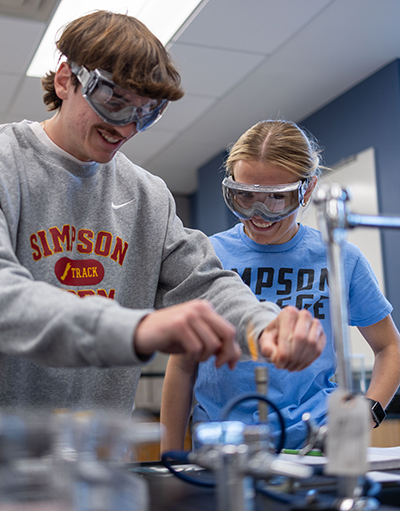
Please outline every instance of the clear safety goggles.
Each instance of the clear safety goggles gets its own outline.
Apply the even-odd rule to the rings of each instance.
[[[243,220],[248,220],[256,215],[268,222],[277,222],[290,215],[297,210],[300,206],[305,204],[304,196],[308,187],[308,181],[298,181],[294,183],[274,186],[264,186],[256,184],[247,184],[236,182],[230,177],[226,177],[222,183],[223,197],[229,209],[238,217]]]
[[[72,73],[76,76],[82,86],[82,94],[91,107],[101,119],[108,123],[118,126],[126,125],[135,122],[138,133],[148,129],[158,121],[167,108],[169,101],[164,99],[160,100],[152,99],[143,104],[144,98],[134,93],[120,87],[112,81],[112,75],[105,71],[97,69],[90,71],[85,68],[74,63],[70,64]]]

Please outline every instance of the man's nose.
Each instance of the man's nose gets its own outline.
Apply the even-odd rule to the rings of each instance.
[[[136,134],[138,133],[137,127],[135,122],[133,122],[123,126],[119,126],[117,129],[120,134],[124,137],[126,138],[130,138]]]

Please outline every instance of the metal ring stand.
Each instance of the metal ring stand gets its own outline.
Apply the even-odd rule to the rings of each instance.
[[[327,252],[330,295],[330,305],[332,329],[337,357],[337,380],[339,388],[352,393],[352,382],[350,348],[348,332],[348,325],[347,302],[344,283],[344,269],[342,257],[342,247],[348,229],[356,227],[375,227],[400,228],[400,218],[394,217],[355,214],[350,212],[347,204],[350,198],[349,193],[337,184],[323,186],[315,192],[314,201],[317,208],[318,221],[323,240],[327,246]],[[353,506],[345,509],[374,509],[374,503],[369,498],[359,499],[355,498],[357,483],[357,477],[349,476],[339,476],[339,498],[337,504],[338,509],[342,509],[345,502],[349,505],[349,500],[353,500]]]

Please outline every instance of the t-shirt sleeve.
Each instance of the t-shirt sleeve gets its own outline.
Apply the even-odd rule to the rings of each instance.
[[[383,319],[392,312],[393,308],[382,292],[376,277],[369,263],[363,254],[358,250],[355,256],[355,263],[351,272],[349,291],[349,322],[351,326],[365,327],[374,324]]]

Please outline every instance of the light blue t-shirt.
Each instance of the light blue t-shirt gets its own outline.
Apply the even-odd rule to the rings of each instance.
[[[299,372],[289,372],[267,363],[269,379],[268,398],[281,410],[286,426],[286,448],[301,448],[306,437],[306,428],[302,420],[302,414],[308,411],[318,424],[323,424],[327,412],[326,397],[336,386],[330,381],[336,370],[336,357],[333,344],[330,316],[326,246],[322,240],[319,231],[300,224],[297,234],[287,243],[276,245],[262,245],[255,242],[244,233],[243,224],[239,223],[229,230],[212,236],[211,240],[224,268],[236,271],[260,301],[272,301],[282,308],[289,305],[307,309],[321,321],[327,337],[326,347],[320,357],[307,368]],[[362,327],[371,325],[381,320],[391,313],[392,307],[381,292],[375,276],[368,262],[355,245],[345,242],[342,250],[345,273],[345,288],[348,299],[349,325]],[[228,401],[239,394],[256,390],[254,372],[255,362],[239,362],[234,371],[225,367],[215,369],[214,359],[200,364],[195,389],[196,404],[193,415],[193,422],[219,420],[221,411]],[[229,418],[249,423],[258,423],[257,401],[248,401],[234,408]],[[280,430],[276,414],[271,411],[267,419],[275,437]]]

